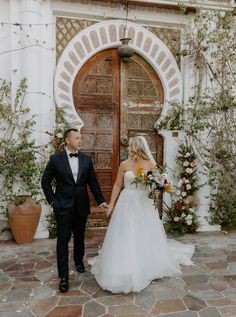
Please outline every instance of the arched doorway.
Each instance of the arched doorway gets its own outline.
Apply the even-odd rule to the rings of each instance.
[[[159,78],[151,66],[139,55],[135,54],[128,63],[122,63],[117,53],[117,49],[111,48],[100,52],[96,54],[85,63],[76,76],[73,85],[73,98],[75,108],[79,116],[84,121],[83,134],[83,150],[92,156],[97,175],[101,185],[102,190],[108,202],[109,200],[112,187],[115,180],[120,161],[126,158],[127,154],[126,148],[128,137],[142,133],[145,135],[157,160],[157,164],[163,164],[163,138],[157,134],[154,125],[161,113],[164,97],[163,87]],[[95,202],[93,202],[93,211],[91,217],[94,221],[95,225],[104,224],[104,218],[95,207]]]

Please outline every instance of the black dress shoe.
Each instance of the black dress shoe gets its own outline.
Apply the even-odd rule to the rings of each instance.
[[[76,270],[80,273],[84,273],[85,272],[85,268],[83,263],[79,263],[81,264],[76,265]]]
[[[59,285],[59,289],[61,293],[64,293],[68,291],[69,287],[68,279],[66,278],[61,278]]]

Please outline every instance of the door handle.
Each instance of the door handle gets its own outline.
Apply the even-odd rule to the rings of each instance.
[[[126,147],[128,146],[128,137],[126,135],[122,135],[124,136],[121,136],[120,141],[121,144]]]

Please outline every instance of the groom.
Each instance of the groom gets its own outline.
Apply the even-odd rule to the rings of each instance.
[[[93,166],[91,157],[80,151],[81,143],[81,133],[76,129],[71,128],[64,132],[64,138],[67,148],[63,151],[52,155],[43,173],[41,182],[43,191],[49,204],[53,207],[57,225],[57,258],[58,274],[60,278],[59,289],[62,293],[68,291],[69,287],[68,278],[69,277],[68,258],[69,254],[68,247],[72,232],[74,239],[74,261],[76,268],[79,273],[83,273],[85,270],[83,262],[84,252],[85,248],[84,241],[85,226],[90,210],[89,198],[87,188],[88,185],[99,207],[108,208],[101,191]],[[55,191],[53,187],[55,183]]]

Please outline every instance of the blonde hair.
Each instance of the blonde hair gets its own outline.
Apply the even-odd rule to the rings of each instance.
[[[145,146],[144,144],[141,136],[134,136],[136,137],[131,137],[129,140],[129,147],[132,152],[137,155],[141,158],[145,160],[149,160],[149,158],[146,152]]]

